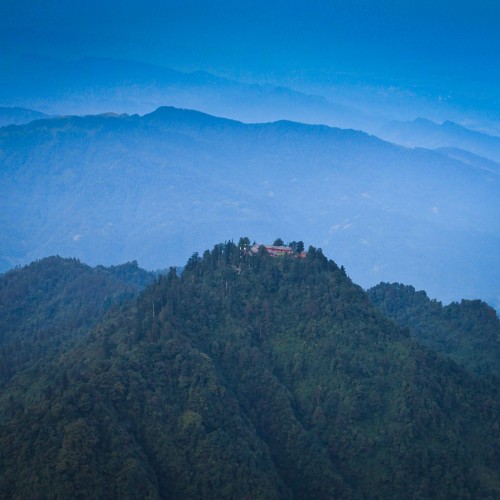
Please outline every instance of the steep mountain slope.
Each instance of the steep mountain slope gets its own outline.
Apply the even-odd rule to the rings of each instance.
[[[137,301],[108,316],[79,346],[59,357],[31,388],[29,399],[14,382],[4,391],[0,432],[0,490],[4,496],[48,496],[108,498],[305,498],[403,498],[411,494],[411,498],[494,497],[499,495],[498,388],[477,382],[457,366],[420,347],[371,305],[365,293],[350,282],[343,270],[311,246],[306,259],[246,254],[243,240],[239,247],[229,242],[190,259],[180,277],[173,271],[145,290]]]
[[[473,301],[463,300],[459,303],[452,303],[444,308],[440,302],[432,301],[423,290],[418,292],[411,286],[382,283],[368,290],[368,294],[371,300],[382,312],[396,321],[401,327],[408,328],[415,339],[419,342],[430,347],[434,350],[450,357],[478,375],[493,374],[500,378],[500,321],[494,310],[486,304],[478,300]]]
[[[59,257],[51,257],[33,263],[23,268],[13,270],[0,276],[0,386],[20,371],[39,365],[44,359],[53,357],[56,353],[66,350],[88,332],[90,328],[101,320],[109,308],[135,296],[149,283],[153,282],[153,276],[137,267],[137,262],[106,268],[102,267],[92,268],[74,259],[63,259]]]
[[[287,240],[297,239],[297,234],[336,255],[361,285],[370,286],[383,280],[409,282],[444,300],[478,297],[499,304],[500,265],[496,254],[500,241],[499,174],[426,150],[408,150],[356,131],[286,122],[251,125],[175,108],[162,108],[148,115],[70,117],[36,122],[22,127],[12,127],[0,130],[0,226],[3,236],[0,242],[1,265],[4,269],[55,253],[82,258],[91,264],[110,264],[136,259],[150,270],[184,262],[191,252],[245,232],[266,243],[278,234]]]
[[[457,160],[461,162],[472,166],[478,168],[482,168],[493,172],[500,173],[500,163],[496,162],[472,153],[468,151],[459,148],[447,147],[440,147],[435,150],[449,157]]]

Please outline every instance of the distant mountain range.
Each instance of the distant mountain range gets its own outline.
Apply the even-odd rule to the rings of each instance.
[[[145,116],[111,115],[56,118],[0,129],[0,192],[1,268],[5,270],[54,253],[78,257],[92,264],[111,264],[136,259],[149,270],[182,263],[192,250],[247,233],[261,243],[272,242],[278,235],[288,241],[299,238],[317,245],[349,269],[353,278],[367,288],[382,280],[409,283],[444,301],[479,297],[498,307],[500,271],[497,253],[500,244],[498,195],[500,191],[498,171],[485,168],[481,160],[472,156],[465,163],[439,151],[405,149],[361,132],[284,121],[251,125],[187,110],[165,107]]]
[[[466,128],[450,121],[445,121],[441,125],[427,119],[420,118],[410,122],[390,122],[380,128],[377,133],[381,137],[396,143],[411,147],[439,148],[450,147],[462,149],[490,159],[500,164],[500,137],[493,136]]]
[[[247,84],[216,76],[203,71],[182,72],[155,65],[131,61],[89,57],[69,62],[33,55],[27,55],[10,67],[3,69],[5,74],[0,92],[0,104],[23,106],[42,110],[51,114],[93,114],[113,111],[145,114],[163,105],[169,105],[192,109],[249,122],[257,122],[287,119],[311,123],[324,123],[342,127],[363,128],[374,120],[359,108],[335,102],[316,95],[310,95],[280,86]]]
[[[34,110],[16,107],[0,107],[0,127],[15,124],[25,124],[37,119],[48,118],[48,115]]]
[[[482,100],[466,103],[462,100],[443,100],[433,95],[431,89],[412,92],[384,81],[367,82],[357,79],[356,75],[334,74],[324,83],[309,84],[298,77],[271,84],[241,81],[203,71],[177,70],[158,65],[124,59],[89,57],[67,61],[34,54],[27,55],[1,63],[2,83],[0,90],[0,105],[36,109],[52,115],[95,114],[112,111],[122,113],[148,113],[160,106],[167,105],[198,110],[219,116],[250,122],[263,122],[281,119],[364,130],[379,135],[385,127],[389,133],[394,124],[386,125],[389,120],[397,120],[403,123],[420,115],[436,121],[452,120],[457,123],[469,124],[472,129],[485,130],[494,135],[500,135],[498,121],[498,106],[492,101],[485,110]]]

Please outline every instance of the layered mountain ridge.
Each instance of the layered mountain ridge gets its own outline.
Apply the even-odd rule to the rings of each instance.
[[[23,108],[17,107],[0,107],[0,127],[11,125],[20,124],[25,124],[38,119],[49,118],[46,114],[30,109]]]
[[[312,123],[327,123],[345,127],[352,127],[371,122],[369,117],[355,107],[336,102],[317,95],[313,95],[280,86],[243,83],[202,71],[185,72],[142,62],[98,57],[87,57],[71,61],[63,61],[32,54],[28,54],[3,69],[5,76],[0,95],[0,102],[41,109],[51,114],[97,114],[114,110],[120,113],[148,113],[166,103],[181,108],[192,108],[209,113],[245,121],[270,121],[284,118]],[[32,84],[36,74],[36,85]]]
[[[447,120],[440,124],[434,122],[430,120],[419,118],[410,122],[392,121],[380,127],[379,132],[382,138],[407,146],[417,146],[429,148],[448,147],[453,147],[460,148],[485,157],[498,163],[500,162],[500,137],[469,129],[451,121]]]
[[[243,233],[254,234],[258,241],[268,241],[278,234],[291,241],[299,234],[329,252],[334,252],[355,280],[367,288],[382,280],[411,283],[443,301],[480,297],[497,307],[499,270],[496,252],[499,244],[497,195],[499,188],[498,170],[484,168],[484,162],[474,156],[462,160],[455,152],[406,149],[356,131],[282,121],[264,124],[246,124],[187,110],[161,108],[147,116],[107,115],[60,118],[0,129],[1,172],[0,261],[3,270],[55,253],[78,257],[91,264],[111,264],[136,259],[148,269],[163,268],[184,261],[192,251]]]

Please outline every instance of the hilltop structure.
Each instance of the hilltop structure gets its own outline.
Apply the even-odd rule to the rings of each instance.
[[[266,250],[268,254],[274,257],[277,257],[285,255],[294,255],[300,258],[305,258],[308,252],[303,251],[299,252],[295,252],[292,247],[288,246],[272,245],[268,245],[254,244],[250,249],[250,253],[257,254],[261,246]]]

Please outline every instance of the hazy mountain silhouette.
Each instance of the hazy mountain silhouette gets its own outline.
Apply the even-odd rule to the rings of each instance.
[[[407,146],[419,146],[428,148],[449,147],[459,148],[488,158],[500,163],[500,137],[490,135],[476,131],[470,130],[451,121],[446,121],[440,124],[424,119],[420,118],[410,122],[390,122],[379,129],[379,135],[393,142]]]
[[[279,235],[290,241],[299,235],[319,246],[349,268],[354,278],[366,287],[383,280],[411,283],[439,299],[481,298],[497,305],[499,274],[497,251],[500,240],[498,229],[498,173],[464,163],[434,151],[406,149],[356,131],[284,122],[249,125],[188,110],[163,108],[144,116],[109,115],[52,119],[0,130],[1,168],[1,256],[3,269],[54,253],[79,257],[92,264],[109,264],[135,259],[150,270],[180,263],[194,249],[237,236],[244,231],[265,243]]]
[[[48,115],[34,110],[16,107],[0,107],[0,127],[1,127],[13,124],[25,124],[37,119],[47,118]]]
[[[500,173],[500,164],[494,161],[475,154],[465,150],[459,148],[449,147],[440,147],[435,150],[439,152],[448,156],[449,157],[457,160],[475,167],[482,168],[493,172]]]
[[[92,114],[113,111],[145,114],[164,104],[185,108],[190,108],[218,115],[250,122],[289,119],[311,123],[325,123],[345,127],[361,128],[372,121],[365,113],[353,107],[333,102],[324,98],[295,91],[282,86],[247,84],[216,76],[204,71],[182,72],[150,64],[132,61],[89,57],[72,61],[63,61],[31,54],[24,57],[6,72],[4,84],[0,92],[0,101],[47,110],[53,114]]]

